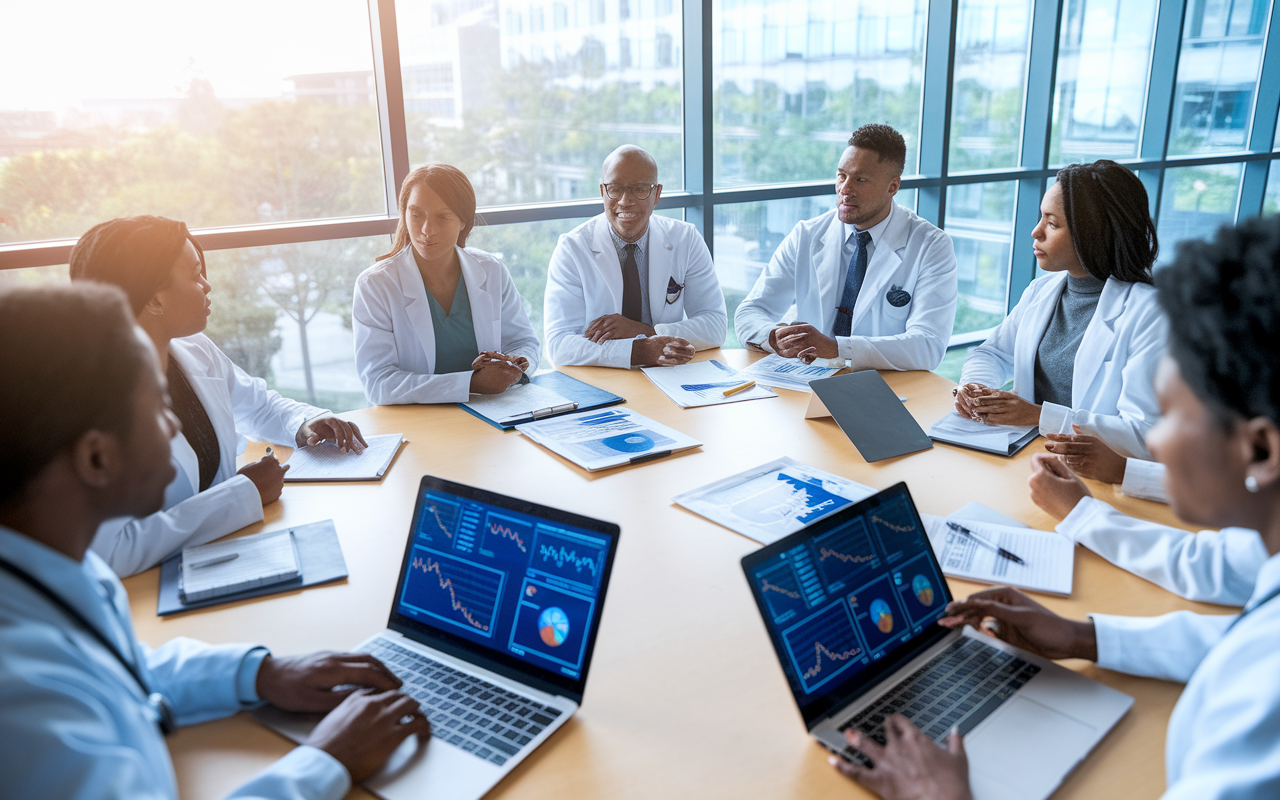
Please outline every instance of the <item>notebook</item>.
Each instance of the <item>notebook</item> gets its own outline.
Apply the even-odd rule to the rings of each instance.
[[[1039,434],[1038,427],[1031,426],[988,425],[965,418],[954,412],[950,412],[931,426],[928,436],[934,441],[1008,457],[1014,456],[1034,440]]]
[[[297,545],[291,530],[266,533],[184,548],[180,567],[179,594],[184,602],[192,603],[296,579],[300,573]]]
[[[397,454],[400,446],[405,441],[401,433],[366,436],[368,447],[361,453],[344,453],[334,444],[327,442],[317,445],[296,449],[287,462],[289,469],[285,474],[285,482],[361,481],[381,479]]]

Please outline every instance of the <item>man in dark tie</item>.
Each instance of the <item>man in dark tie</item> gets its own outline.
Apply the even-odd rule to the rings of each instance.
[[[690,361],[696,350],[721,346],[727,332],[727,318],[724,299],[708,249],[693,224],[652,214],[661,195],[657,163],[647,151],[633,145],[622,145],[603,161],[600,190],[605,212],[561,236],[551,260],[544,305],[546,350],[556,364],[626,367],[678,365]]]
[[[886,125],[868,124],[855,131],[840,159],[836,176],[837,207],[821,216],[798,223],[775,253],[735,315],[735,330],[742,341],[755,348],[811,362],[818,358],[859,369],[935,369],[942,360],[952,331],[957,301],[956,263],[951,240],[943,231],[894,202],[905,163],[906,146],[900,134]]]

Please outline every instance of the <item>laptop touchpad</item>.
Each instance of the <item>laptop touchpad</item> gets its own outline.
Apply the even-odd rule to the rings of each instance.
[[[1046,798],[1096,741],[1097,733],[1091,726],[1025,697],[1015,695],[981,728],[966,738],[965,744],[971,766],[971,784],[976,798]]]

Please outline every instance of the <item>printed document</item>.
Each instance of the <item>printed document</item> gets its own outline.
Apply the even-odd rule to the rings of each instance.
[[[285,481],[347,481],[378,480],[383,476],[404,440],[402,433],[365,436],[368,446],[360,455],[353,452],[344,453],[335,445],[328,442],[318,445],[296,449],[287,463],[290,468],[285,474]]]
[[[951,517],[921,516],[944,575],[983,583],[1011,585],[1035,591],[1069,596],[1073,584],[1075,544],[1072,540],[1055,532]],[[1019,564],[1001,556],[994,550],[947,526],[949,520],[962,525],[982,539],[1022,558],[1025,564]]]
[[[570,405],[571,401],[552,390],[531,382],[523,385],[514,385],[497,395],[472,395],[472,399],[463,405],[500,424],[505,424],[516,420],[527,419],[535,412]]]
[[[517,431],[589,471],[593,471],[642,461],[702,445],[699,441],[624,408],[613,407],[566,415],[516,426]]]
[[[754,380],[760,385],[802,392],[813,392],[809,384],[813,380],[830,377],[842,368],[822,366],[818,363],[806,364],[802,360],[784,358],[776,354],[770,354],[742,370],[743,374]]]
[[[1036,428],[1035,426],[987,425],[964,417],[952,411],[935,423],[929,430],[929,436],[937,440],[1001,454],[1007,454],[1011,446]]]
[[[772,390],[759,385],[726,397],[723,392],[755,380],[754,376],[737,371],[713,359],[670,367],[648,367],[641,369],[650,380],[680,407],[688,408],[766,398],[777,396]]]
[[[800,463],[788,457],[784,457],[674,497],[673,501],[719,524],[764,544],[769,544],[874,493],[871,488],[836,475]]]

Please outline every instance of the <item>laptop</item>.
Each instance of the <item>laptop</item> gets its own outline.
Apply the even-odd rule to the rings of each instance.
[[[401,690],[418,700],[432,725],[432,739],[424,749],[413,736],[394,753],[386,767],[364,785],[387,800],[428,797],[438,800],[474,800],[482,796],[574,714],[582,700],[619,535],[619,526],[426,475],[421,481],[387,628],[355,649],[376,655],[405,682]],[[269,707],[254,712],[262,722],[297,741],[303,741],[322,715],[293,714]]]
[[[1133,705],[1129,696],[971,628],[949,630],[936,624],[952,597],[905,483],[900,483],[742,558],[742,565],[775,650],[809,733],[831,752],[864,764],[870,763],[862,753],[847,746],[843,732],[852,727],[883,744],[885,717],[901,713],[941,745],[954,725],[964,734],[972,789],[977,800],[1030,800],[1047,797]]]

